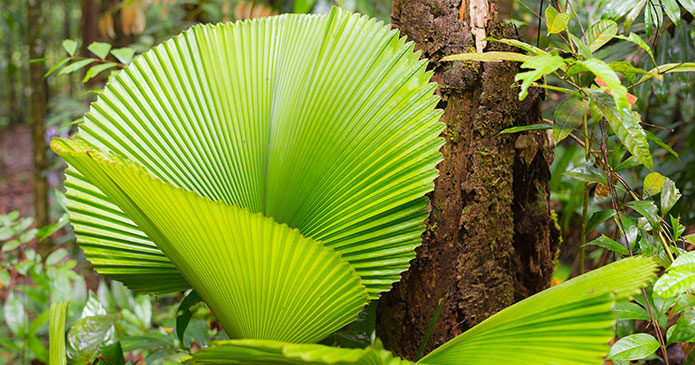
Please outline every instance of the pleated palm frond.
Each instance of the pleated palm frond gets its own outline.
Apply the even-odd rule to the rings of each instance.
[[[634,295],[655,276],[656,264],[648,257],[635,257],[618,261],[573,279],[521,301],[505,309],[433,351],[417,363],[422,365],[499,364],[559,364],[601,364],[609,349],[608,342],[614,338],[612,327],[616,316],[610,311],[616,301]],[[371,348],[360,350],[337,348],[319,345],[305,346],[262,341],[220,341],[192,356],[192,364],[242,363],[285,364],[349,364],[360,365],[400,363],[401,359],[387,358],[380,360],[358,354],[370,353]]]
[[[186,364],[247,364],[251,365],[284,364],[294,365],[305,364],[363,365],[401,365],[412,364],[412,362],[393,356],[389,351],[385,350],[378,340],[376,346],[360,349],[338,348],[315,344],[290,344],[282,342],[263,340],[229,340],[213,342],[212,346],[203,349],[190,359]]]
[[[303,237],[298,231],[247,209],[212,201],[196,194],[161,182],[144,171],[135,163],[127,161],[116,155],[103,154],[88,144],[77,139],[53,139],[52,148],[79,171],[91,177],[94,184],[122,209],[158,246],[172,261],[214,313],[229,335],[234,338],[276,339],[291,342],[315,342],[351,322],[367,303],[367,292],[359,277],[346,261],[342,260],[339,253],[314,240]]]
[[[615,301],[635,294],[654,277],[657,266],[650,258],[639,256],[618,261],[600,268],[534,295],[499,312],[468,331],[439,347],[418,362],[422,364],[460,364],[464,362],[474,364],[601,364],[609,349],[609,343],[614,337],[612,326],[615,319],[611,309]]]
[[[399,33],[381,22],[334,8],[328,15],[285,15],[228,24],[196,26],[141,55],[109,83],[85,116],[77,136],[99,150],[108,151],[142,165],[146,172],[166,183],[190,191],[214,201],[249,209],[299,230],[301,234],[339,252],[361,278],[373,300],[390,287],[407,268],[423,233],[427,201],[425,194],[432,190],[443,139],[438,137],[443,128],[432,83],[424,62]],[[66,173],[68,208],[79,244],[96,270],[140,292],[166,292],[186,289],[190,286],[150,236],[84,172],[71,166]]]

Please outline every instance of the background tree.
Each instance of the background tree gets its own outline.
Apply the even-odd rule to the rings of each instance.
[[[37,60],[37,62],[31,62],[29,68],[30,73],[29,122],[31,126],[33,157],[34,214],[37,226],[42,227],[48,225],[48,185],[44,174],[47,164],[45,134],[45,122],[48,98],[48,88],[47,83],[43,76],[45,72],[44,62],[39,60],[44,57],[45,47],[42,33],[44,19],[41,0],[27,0],[27,23],[32,25],[27,27],[27,42],[29,49],[29,60]]]
[[[427,346],[426,353],[505,307],[548,286],[554,266],[553,259],[558,246],[558,236],[551,219],[549,204],[549,167],[553,156],[546,132],[499,135],[500,131],[510,127],[540,123],[543,93],[537,89],[523,102],[518,101],[518,90],[511,87],[519,66],[510,63],[438,62],[443,56],[479,49],[513,51],[509,46],[484,41],[484,37],[517,38],[516,27],[498,20],[496,1],[424,0],[394,0],[391,21],[428,57],[443,100],[439,107],[445,110],[441,120],[448,126],[444,133],[447,141],[442,150],[444,161],[438,166],[440,173],[430,198],[430,215],[417,258],[393,290],[383,295],[377,311],[377,336],[383,339],[385,346],[399,355],[413,358],[440,301],[446,300]]]

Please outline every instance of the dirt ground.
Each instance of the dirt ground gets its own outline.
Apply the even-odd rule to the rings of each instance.
[[[31,136],[29,126],[25,125],[21,125],[13,128],[7,128],[0,130],[0,214],[6,214],[14,210],[19,210],[21,216],[33,215],[33,196]]]

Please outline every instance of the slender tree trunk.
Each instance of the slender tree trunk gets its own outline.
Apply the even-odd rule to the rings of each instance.
[[[8,99],[7,101],[8,105],[8,116],[9,128],[20,123],[21,117],[21,113],[19,95],[20,95],[17,91],[17,77],[18,69],[13,60],[14,44],[15,40],[13,38],[12,34],[8,34],[5,44],[5,52],[8,62],[6,72]]]
[[[29,121],[31,126],[32,136],[33,170],[34,204],[34,214],[37,227],[42,227],[48,224],[48,185],[44,173],[47,164],[45,134],[45,120],[48,94],[46,81],[43,76],[45,72],[44,62],[32,62],[29,67],[30,71]],[[41,0],[27,0],[27,24],[31,24],[27,28],[27,41],[29,48],[29,58],[33,60],[43,58],[45,46],[42,35],[42,31],[44,20]]]
[[[498,135],[500,131],[510,127],[542,122],[541,110],[542,92],[534,89],[523,102],[518,101],[518,88],[511,87],[519,67],[514,63],[439,62],[444,55],[480,51],[516,51],[502,43],[483,42],[484,37],[517,38],[514,26],[495,21],[497,4],[487,0],[463,0],[442,0],[394,0],[391,20],[429,59],[442,99],[440,106],[445,111],[441,120],[448,125],[444,133],[447,143],[442,149],[444,159],[438,167],[440,174],[430,198],[431,211],[422,245],[404,278],[380,300],[377,315],[377,335],[385,342],[385,347],[404,357],[413,359],[438,303],[448,296],[425,351],[430,351],[505,307],[548,286],[554,266],[553,261],[557,246],[557,233],[550,217],[548,180],[552,153],[546,132]]]
[[[82,38],[81,55],[88,56],[87,46],[97,40],[97,37],[99,33],[98,29],[99,11],[99,0],[81,0],[81,8],[82,12],[80,25]]]

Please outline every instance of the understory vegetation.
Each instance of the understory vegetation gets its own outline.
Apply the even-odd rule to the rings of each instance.
[[[501,364],[695,364],[695,0],[510,1],[512,18],[500,20],[517,26],[519,38],[504,38],[492,33],[475,39],[482,48],[446,56],[439,62],[464,69],[492,61],[521,66],[512,86],[521,101],[538,92],[544,94],[542,121],[500,130],[499,136],[515,138],[522,155],[533,159],[541,148],[530,135],[545,135],[555,153],[549,180],[552,215],[561,242],[549,288],[496,313],[427,353],[425,349],[446,299],[439,301],[414,358],[404,358],[400,349],[386,348],[376,334],[377,301],[407,272],[421,244],[444,145],[454,138],[442,121],[440,86],[419,47],[390,26],[391,1],[250,1],[110,0],[43,4],[43,18],[32,23],[30,2],[4,2],[0,28],[5,44],[0,61],[3,83],[0,113],[0,364],[222,364]],[[40,57],[31,57],[32,26],[40,30]],[[510,45],[515,51],[485,51],[485,43]],[[28,79],[40,64],[41,85]],[[47,112],[36,123],[37,105]]]

